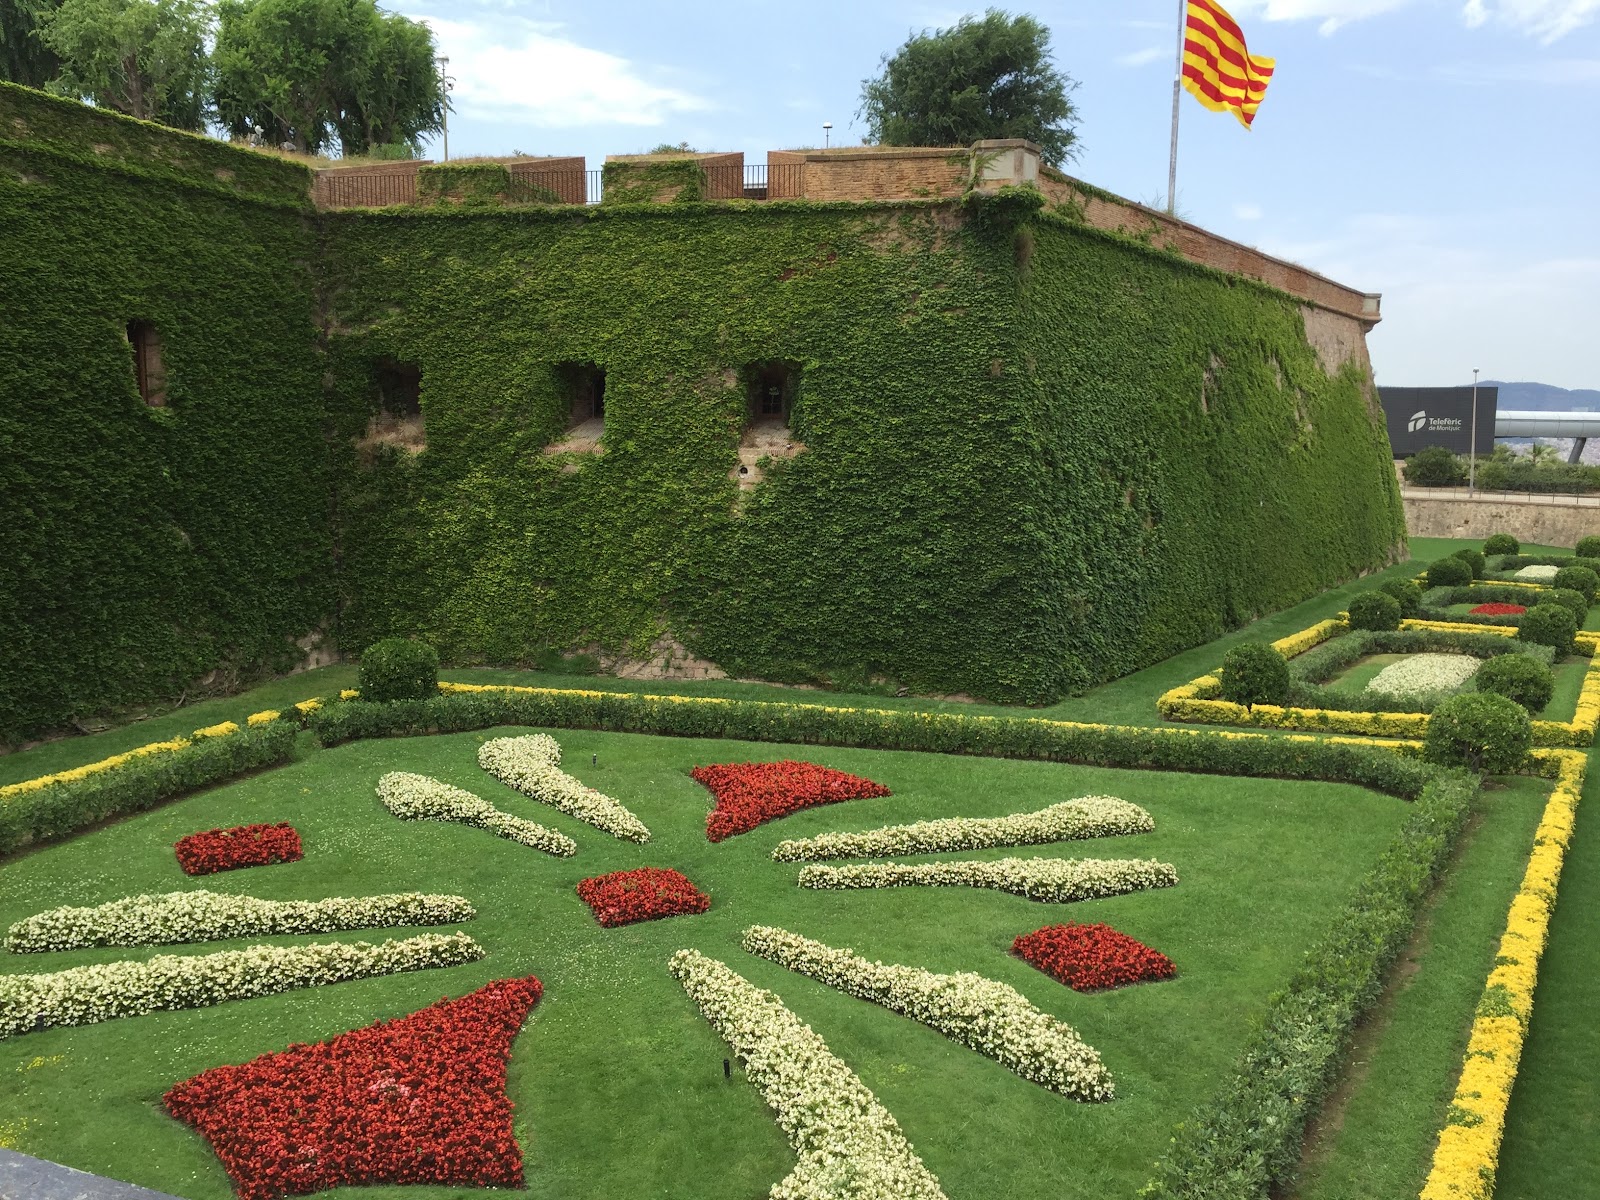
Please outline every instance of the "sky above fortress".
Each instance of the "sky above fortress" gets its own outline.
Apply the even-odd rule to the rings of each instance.
[[[1380,385],[1440,385],[1470,382],[1474,366],[1493,379],[1535,380],[1570,388],[1600,388],[1600,0],[1233,0],[1253,53],[1277,57],[1277,73],[1251,132],[1184,97],[1179,153],[1178,211],[1197,224],[1367,291],[1382,291],[1384,319],[1368,339]],[[861,81],[913,31],[951,25],[968,9],[938,0],[726,0],[665,4],[657,0],[389,0],[390,6],[431,23],[456,79],[450,154],[584,154],[596,168],[604,156],[685,141],[699,149],[740,150],[755,164],[771,149],[821,145],[828,120],[834,145],[859,143],[865,131],[856,113]],[[1068,172],[1137,201],[1154,202],[1165,192],[1178,3],[1174,0],[1036,0],[1002,6],[1048,24],[1058,65],[1078,81],[1080,151]]]

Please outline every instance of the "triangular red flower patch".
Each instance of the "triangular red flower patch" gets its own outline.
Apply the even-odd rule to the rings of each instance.
[[[691,777],[705,785],[714,795],[717,804],[707,819],[707,837],[713,843],[808,807],[860,798],[883,797],[891,794],[888,788],[869,780],[816,764],[787,760],[778,762],[711,765],[692,769]]]
[[[358,1029],[317,1044],[295,1044],[242,1065],[215,1067],[173,1087],[163,1099],[170,1114],[195,1126],[210,1142],[243,1200],[270,1200],[344,1185],[421,1183],[522,1186],[522,1153],[513,1133],[511,1104],[505,1092],[506,1066],[514,1038],[543,991],[539,980],[531,976],[497,981],[457,1000],[445,1000],[408,1016]]]

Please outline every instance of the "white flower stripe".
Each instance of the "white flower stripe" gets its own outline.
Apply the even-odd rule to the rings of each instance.
[[[921,968],[867,960],[847,948],[837,949],[776,927],[753,926],[744,931],[743,946],[748,951],[859,998],[873,1002],[918,1021],[996,1061],[1022,1077],[1080,1101],[1105,1101],[1114,1098],[1114,1082],[1096,1050],[1083,1041],[1074,1029],[1035,1007],[1011,986],[973,973],[939,974]]]
[[[971,850],[997,846],[1031,845],[1086,838],[1125,835],[1152,831],[1155,823],[1144,809],[1115,797],[1091,796],[1062,802],[1037,811],[1017,813],[997,818],[948,818],[887,827],[861,833],[831,833],[780,842],[771,855],[774,860],[791,862],[833,858],[869,857]]]
[[[544,733],[489,740],[479,749],[478,760],[481,767],[507,785],[539,802],[549,804],[573,817],[621,839],[641,843],[650,841],[650,831],[631,811],[613,799],[587,786],[559,769],[560,747],[554,739]]]
[[[578,847],[574,840],[560,832],[505,812],[470,792],[424,775],[405,772],[391,772],[379,779],[377,793],[382,803],[395,815],[405,820],[438,820],[470,825],[556,856],[566,857],[576,854]]]
[[[938,1181],[917,1156],[895,1120],[860,1079],[773,993],[760,989],[722,963],[692,950],[679,950],[670,961],[670,970],[713,1027],[733,1050],[788,1137],[799,1158],[794,1171],[770,1190],[771,1200],[946,1200]]]
[[[1560,568],[1554,565],[1529,565],[1518,570],[1513,574],[1514,579],[1548,582],[1554,579]]]
[[[324,943],[301,946],[257,946],[196,956],[159,955],[143,962],[122,961],[35,975],[0,975],[0,1038],[52,1027],[82,1025],[165,1010],[187,1009],[361,978],[456,965],[484,957],[483,949],[464,933],[430,934],[379,943]]]
[[[1043,902],[1069,902],[1175,885],[1179,880],[1173,865],[1155,861],[1037,858],[1006,858],[982,862],[959,861],[918,864],[860,864],[833,866],[812,864],[800,868],[799,885],[816,889],[881,888],[907,886],[967,886],[997,889]]]
[[[198,890],[127,897],[92,907],[62,907],[34,915],[10,926],[5,948],[13,952],[40,952],[98,946],[141,946],[269,935],[319,933],[390,926],[451,924],[474,919],[475,909],[465,898],[451,895],[408,893],[354,897],[336,897],[315,901],[278,901]]]
[[[1483,660],[1469,655],[1441,653],[1422,653],[1410,655],[1386,666],[1366,684],[1366,691],[1406,697],[1427,693],[1452,691],[1458,688],[1477,672]]]

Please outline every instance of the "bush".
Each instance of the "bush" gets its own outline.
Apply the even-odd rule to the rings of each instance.
[[[1516,554],[1520,552],[1520,543],[1514,536],[1504,533],[1496,533],[1484,541],[1483,552],[1486,556],[1495,556],[1509,554]],[[1600,544],[1599,538],[1596,544]]]
[[[1573,565],[1559,569],[1552,582],[1555,588],[1573,590],[1582,595],[1586,601],[1592,602],[1600,588],[1600,575],[1585,567]]]
[[[1574,551],[1575,556],[1581,558],[1600,559],[1600,536],[1589,536],[1579,540]]]
[[[1421,586],[1413,580],[1393,580],[1381,585],[1380,590],[1396,599],[1399,605],[1401,619],[1416,617],[1421,609],[1423,593]]]
[[[1520,618],[1517,636],[1520,640],[1551,647],[1559,657],[1572,651],[1577,622],[1571,610],[1561,604],[1543,601],[1531,608]]]
[[[1555,588],[1537,594],[1539,603],[1556,603],[1571,610],[1580,628],[1587,616],[1590,602],[1582,593],[1568,588]]]
[[[1477,692],[1503,696],[1518,704],[1531,715],[1536,715],[1550,703],[1554,688],[1554,677],[1549,667],[1524,654],[1505,654],[1485,661],[1475,674]]]
[[[438,657],[436,651],[426,643],[402,638],[389,638],[368,647],[361,657],[358,684],[362,700],[379,703],[400,700],[424,700],[436,694],[438,682]]]
[[[1405,482],[1414,486],[1433,487],[1455,486],[1466,482],[1467,476],[1466,466],[1458,455],[1442,447],[1428,447],[1414,454],[1403,467]]]
[[[1289,673],[1287,661],[1281,652],[1268,643],[1250,642],[1234,647],[1224,657],[1220,680],[1222,696],[1229,701],[1249,707],[1259,704],[1281,704],[1287,696],[1289,685]]]
[[[1349,625],[1352,629],[1382,631],[1390,631],[1398,629],[1401,617],[1401,607],[1398,599],[1384,591],[1362,592],[1351,599],[1348,608]]]
[[[1429,566],[1425,575],[1428,588],[1463,586],[1469,584],[1473,578],[1472,566],[1461,558],[1452,556],[1436,561]]]
[[[1467,562],[1471,569],[1471,578],[1476,579],[1482,579],[1486,573],[1486,558],[1484,553],[1474,548],[1464,548],[1454,552],[1453,556]]]
[[[1527,710],[1506,696],[1479,692],[1455,696],[1436,707],[1430,719],[1425,741],[1424,758],[1443,766],[1462,766],[1472,770],[1492,774],[1510,773],[1522,765],[1532,744],[1531,722]]]

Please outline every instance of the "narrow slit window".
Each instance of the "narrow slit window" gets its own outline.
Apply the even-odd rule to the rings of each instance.
[[[162,358],[160,338],[152,322],[134,319],[127,324],[126,335],[132,354],[137,389],[144,403],[150,407],[164,407],[166,403],[166,377]]]
[[[591,421],[604,422],[605,413],[606,371],[592,362],[572,362],[560,364],[557,369],[568,404],[568,428],[575,428]]]
[[[743,372],[746,384],[747,423],[753,425],[788,425],[799,385],[800,368],[798,364],[781,360],[772,360],[749,364]]]
[[[379,407],[384,416],[400,420],[420,419],[422,414],[420,402],[421,370],[419,364],[380,358],[375,368]]]

